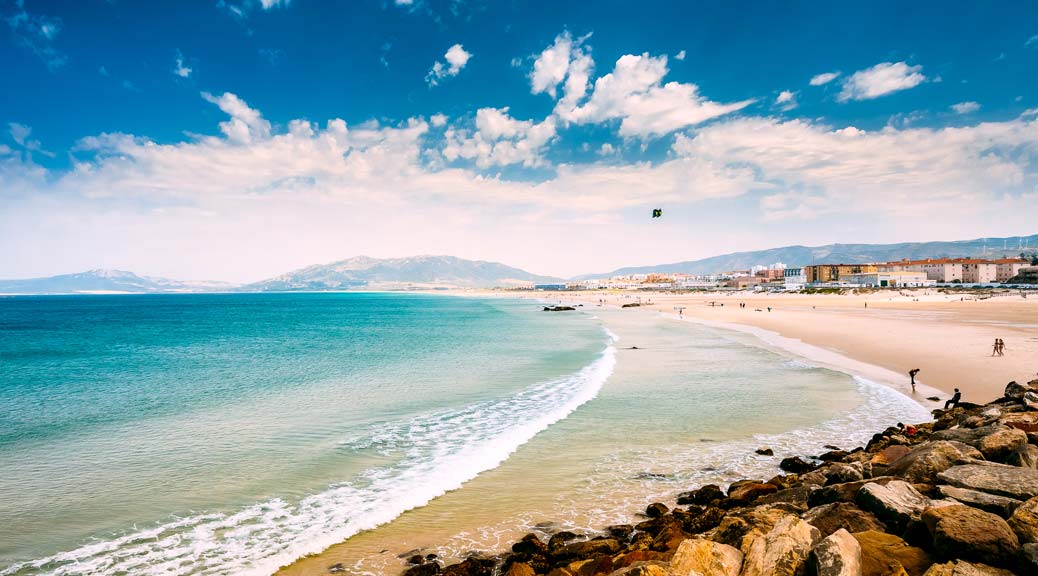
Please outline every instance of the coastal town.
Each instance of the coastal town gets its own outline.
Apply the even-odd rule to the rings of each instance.
[[[948,258],[913,260],[905,259],[882,263],[823,263],[800,266],[791,266],[778,262],[768,265],[759,265],[743,270],[733,270],[704,275],[680,273],[660,273],[632,274],[548,284],[533,284],[525,287],[544,291],[573,290],[725,290],[792,291],[814,288],[912,288],[946,286],[968,286],[985,287],[1033,285],[1038,281],[1038,266],[1030,259],[1020,257],[991,259],[975,258]]]

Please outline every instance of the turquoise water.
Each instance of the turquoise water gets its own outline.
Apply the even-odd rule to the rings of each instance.
[[[492,549],[543,520],[582,530],[629,519],[630,510],[698,484],[774,475],[782,455],[817,453],[826,442],[851,447],[892,422],[926,419],[925,409],[889,389],[764,349],[753,338],[665,318],[651,312],[586,307],[575,313],[543,313],[535,301],[422,295],[350,293],[52,297],[0,297],[0,576],[39,574],[268,574],[296,559],[346,540],[318,569],[342,561],[364,574],[398,573],[397,552],[430,545],[448,557],[476,548]],[[760,458],[752,450],[763,443],[776,448],[775,458]]]
[[[565,380],[599,358],[608,340],[601,328],[583,317],[542,314],[533,303],[416,295],[350,294],[208,295],[0,298],[0,533],[0,566],[53,556],[37,566],[11,567],[12,573],[233,572],[264,556],[289,557],[381,522],[450,488],[506,455],[514,428],[563,407],[586,388],[586,380]],[[404,421],[420,413],[436,424],[381,442],[364,440],[381,421]],[[445,463],[474,447],[487,452],[467,469],[444,469]]]

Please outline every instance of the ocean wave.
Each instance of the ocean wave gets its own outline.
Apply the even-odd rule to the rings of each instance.
[[[478,403],[454,409],[438,410],[398,422],[385,422],[373,427],[367,434],[344,441],[342,448],[374,451],[399,457],[393,465],[371,469],[348,483],[338,484],[293,504],[277,498],[247,507],[233,514],[209,513],[189,516],[108,540],[98,541],[42,559],[19,563],[0,572],[0,576],[54,575],[61,576],[133,574],[148,575],[255,575],[268,574],[300,557],[320,551],[359,532],[385,524],[410,509],[416,508],[497,466],[536,435],[595,397],[615,367],[615,350],[611,341],[598,358],[575,374],[535,385],[504,399]]]

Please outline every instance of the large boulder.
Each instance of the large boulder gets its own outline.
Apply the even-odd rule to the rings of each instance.
[[[770,532],[775,525],[782,519],[795,514],[780,506],[774,505],[766,505],[756,507],[736,513],[730,513],[723,518],[717,527],[706,534],[708,539],[730,545],[740,549],[745,553],[748,545],[752,539]]]
[[[907,454],[912,450],[909,446],[899,445],[893,445],[885,448],[871,457],[870,462],[874,465],[881,465],[888,466],[901,457]]]
[[[708,505],[718,500],[723,500],[726,496],[719,486],[712,484],[708,484],[698,489],[691,491],[679,494],[677,498],[677,504],[682,505],[690,504],[701,505]]]
[[[885,525],[876,518],[874,514],[863,510],[853,503],[845,502],[836,502],[812,508],[802,515],[803,519],[820,530],[824,538],[843,528],[852,533],[871,530],[881,532],[886,530]]]
[[[1020,500],[952,486],[942,485],[937,488],[942,496],[953,499],[964,504],[998,515],[1003,518],[1009,518],[1017,507],[1021,504]]]
[[[923,576],[1016,576],[1013,572],[1004,569],[992,567],[984,564],[965,562],[967,561],[952,561],[942,564],[934,564]]]
[[[970,464],[966,465],[955,466],[939,474],[938,478],[943,482],[954,486],[976,490],[1023,500],[1038,496],[1038,470],[1011,466]]]
[[[1016,400],[1022,400],[1024,396],[1027,392],[1033,392],[1036,390],[1027,385],[1020,384],[1014,381],[1010,381],[1007,385],[1004,392],[1004,397]]]
[[[1012,564],[1020,550],[1020,545],[1016,535],[1005,520],[993,514],[964,505],[957,505],[926,509],[921,518],[933,536],[933,549],[938,558],[945,560],[958,558],[1000,566]]]
[[[884,485],[876,484],[868,484],[862,487],[857,496],[857,502],[862,508],[871,512],[882,521],[895,528],[903,529],[913,520],[917,520],[925,509],[933,506],[933,501],[919,492],[915,487],[906,482],[895,480]]]
[[[611,571],[610,576],[671,576],[672,573],[669,570],[663,563],[655,562],[639,562],[612,572]],[[577,576],[581,575],[579,570]]]
[[[808,501],[809,506],[813,507],[834,502],[842,501],[847,502],[854,501],[857,494],[860,489],[867,484],[875,483],[881,485],[898,479],[892,476],[883,476],[865,480],[831,485],[815,490],[810,493]]]
[[[1005,463],[1010,465],[1033,469],[1038,469],[1038,446],[1028,443],[1020,447],[1006,458]]]
[[[575,558],[589,558],[594,556],[614,554],[620,550],[622,546],[619,541],[614,538],[602,538],[572,543],[562,546],[552,553],[553,559],[557,560]]]
[[[863,467],[861,463],[845,464],[847,463],[838,463],[830,466],[825,470],[826,478],[826,484],[831,485],[864,480]]]
[[[812,471],[819,466],[796,456],[793,457],[788,457],[781,460],[779,466],[784,471],[796,474],[802,474]]]
[[[794,516],[787,516],[778,521],[766,535],[754,537],[745,551],[741,576],[795,576],[800,574],[811,549],[821,538],[820,532],[813,526]]]
[[[1024,431],[1015,428],[1003,427],[981,438],[976,446],[988,460],[1003,462],[1012,454],[1027,444],[1028,440],[1027,435]]]
[[[865,576],[891,576],[903,573],[909,576],[922,576],[930,566],[932,562],[928,554],[922,549],[910,546],[902,539],[894,535],[873,531],[868,531],[852,534],[861,547],[862,557],[862,571]]]
[[[842,528],[823,539],[810,553],[808,561],[809,567],[809,572],[816,576],[862,576],[862,553],[860,543],[846,530]]]
[[[728,493],[728,498],[733,504],[742,505],[755,501],[759,497],[774,493],[778,491],[778,487],[772,484],[758,481],[742,481],[731,484]]]
[[[1013,514],[1008,518],[1008,523],[1015,533],[1021,543],[1038,543],[1038,498],[1031,498],[1016,508]]]
[[[1021,430],[1027,433],[1038,432],[1038,412],[1025,412],[1021,413],[1012,413],[1004,415],[999,419],[999,423],[1005,426]]]
[[[674,576],[698,576],[702,575],[719,576],[739,576],[743,561],[743,553],[737,548],[703,539],[687,539],[679,545],[670,561],[670,573]]]
[[[938,474],[955,465],[968,463],[975,459],[983,459],[983,456],[976,448],[958,441],[934,441],[920,444],[890,464],[887,469],[886,474],[900,477],[910,482],[917,483],[933,483]]]

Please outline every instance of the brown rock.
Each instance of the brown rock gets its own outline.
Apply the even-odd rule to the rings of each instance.
[[[898,574],[899,569],[909,576],[921,576],[930,566],[932,562],[926,552],[922,549],[910,546],[897,536],[874,531],[851,534],[861,545],[863,576],[887,576],[893,574]]]
[[[984,455],[989,460],[1004,462],[1012,454],[1023,447],[1027,445],[1027,436],[1024,431],[1014,428],[1007,428],[999,430],[981,438],[978,442],[977,447]]]
[[[1021,467],[1033,469],[1038,469],[1038,446],[1029,443],[1023,445],[1011,454],[1005,461],[1008,464]]]
[[[680,505],[692,504],[703,505],[708,505],[714,502],[725,498],[724,492],[716,484],[708,484],[698,489],[678,495],[677,502]]]
[[[703,575],[718,576],[739,576],[743,561],[743,552],[731,546],[702,539],[687,539],[680,544],[670,562],[670,572],[675,576]]]
[[[531,533],[524,536],[520,541],[513,544],[511,548],[514,553],[521,554],[542,554],[547,552],[548,546],[540,540],[536,534]]]
[[[1033,543],[1038,542],[1038,498],[1031,498],[1017,507],[1013,514],[1008,520],[1008,524],[1012,529],[1022,544]]]
[[[784,471],[799,474],[807,473],[819,467],[818,466],[799,457],[796,456],[792,457],[787,457],[780,461],[780,468]]]
[[[827,486],[814,491],[809,496],[808,503],[810,507],[813,507],[834,502],[843,501],[847,502],[854,501],[857,494],[860,489],[867,484],[873,483],[882,485],[897,479],[892,476],[883,476],[865,480]]]
[[[728,514],[721,521],[718,526],[707,534],[707,538],[722,543],[741,549],[745,552],[744,544],[749,538],[765,534],[771,530],[778,521],[793,514],[787,510],[773,505],[766,505],[752,508],[741,512]]]
[[[437,562],[434,561],[418,565],[415,565],[403,572],[403,576],[432,576],[440,573],[441,569],[441,565]]]
[[[953,561],[943,564],[934,564],[923,576],[1016,576],[1013,572],[1006,570],[989,566],[984,564],[973,563],[961,561]]]
[[[659,552],[648,550],[636,550],[613,556],[613,563],[614,569],[626,567],[641,562],[665,562],[669,561],[673,553],[667,552]]]
[[[1038,432],[1038,412],[1026,412],[1024,413],[1011,413],[1003,416],[998,420],[1002,425],[1021,430],[1025,432]]]
[[[811,549],[822,537],[817,528],[794,516],[786,516],[778,521],[766,535],[753,537],[745,551],[741,576],[795,576],[801,573]]]
[[[778,491],[778,487],[771,484],[752,481],[747,482],[737,483],[731,486],[728,493],[728,498],[739,505],[743,505],[754,501],[761,496],[772,494]]]
[[[953,499],[966,505],[998,515],[1003,518],[1008,518],[1021,503],[1019,500],[972,490],[943,485],[938,488],[940,494],[944,497]]]
[[[494,573],[495,561],[487,558],[477,558],[471,557],[461,562],[444,568],[441,573],[445,576],[490,576]]]
[[[862,576],[862,558],[861,547],[855,538],[846,530],[840,529],[827,537],[811,550],[808,561],[809,565],[809,572],[815,576]]]
[[[535,572],[533,568],[530,564],[523,562],[516,562],[511,565],[505,574],[505,576],[534,576]]]
[[[967,506],[958,505],[936,508],[930,508],[923,512],[922,519],[933,537],[934,551],[938,558],[945,559],[961,558],[1001,566],[1013,562],[1013,558],[1020,550],[1018,538],[1008,524],[1001,518],[993,514]]]
[[[895,445],[885,448],[871,458],[870,463],[888,466],[901,457],[911,452],[911,447],[900,445]]]
[[[921,444],[915,447],[906,454],[891,463],[887,469],[887,474],[901,477],[910,482],[917,482],[934,483],[938,474],[955,465],[968,462],[972,459],[983,459],[983,455],[976,449],[966,444],[955,441],[933,441]]]
[[[1024,468],[1012,466],[971,464],[955,466],[939,474],[938,478],[944,482],[954,486],[976,490],[1023,500],[1038,496],[1038,470]]]
[[[918,519],[923,511],[933,505],[931,499],[923,495],[910,484],[895,479],[885,485],[875,484],[868,484],[862,487],[856,498],[857,503],[864,509],[873,513],[886,524],[903,530],[913,519]]]
[[[838,463],[829,466],[825,473],[826,475],[826,484],[831,485],[864,480],[863,467],[861,463],[848,464],[844,463]]]
[[[653,518],[658,518],[668,513],[670,509],[665,505],[661,503],[657,502],[649,505],[646,509],[645,513],[648,517]]]
[[[621,544],[614,538],[604,538],[572,543],[563,546],[551,554],[554,559],[584,558],[588,558],[599,555],[609,555],[614,554],[621,549]]]
[[[880,532],[884,532],[887,528],[872,513],[864,511],[854,504],[847,502],[837,502],[813,508],[801,516],[806,521],[819,529],[823,537],[826,537],[843,528],[852,533],[872,530]]]

